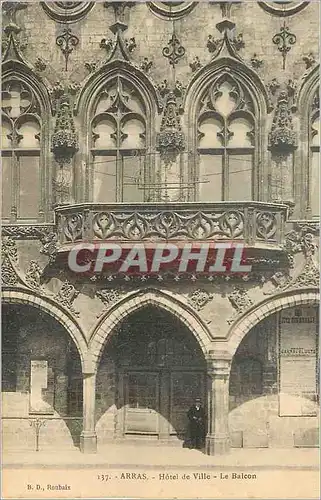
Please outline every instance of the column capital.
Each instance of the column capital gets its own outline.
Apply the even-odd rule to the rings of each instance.
[[[212,376],[223,377],[229,377],[230,371],[232,360],[228,353],[215,353],[214,351],[210,351],[206,357],[207,367],[207,373]]]

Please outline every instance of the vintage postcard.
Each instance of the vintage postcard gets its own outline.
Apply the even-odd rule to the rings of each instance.
[[[2,407],[2,498],[7,499],[93,499],[124,498],[152,499],[319,499],[319,194],[320,172],[319,59],[320,5],[319,0],[170,1],[166,2],[118,1],[2,1]]]

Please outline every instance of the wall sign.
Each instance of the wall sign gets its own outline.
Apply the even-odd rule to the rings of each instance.
[[[293,308],[280,312],[279,335],[279,416],[312,416],[316,415],[316,406],[315,401],[317,381],[317,345],[316,341],[317,325],[317,314],[315,308],[303,308],[299,309]]]
[[[29,413],[36,414],[54,414],[54,382],[53,377],[48,377],[48,361],[44,360],[31,360],[30,389],[30,396]]]

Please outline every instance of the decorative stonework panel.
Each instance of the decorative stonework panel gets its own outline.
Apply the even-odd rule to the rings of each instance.
[[[190,13],[194,9],[198,2],[188,2],[172,1],[170,2],[148,2],[147,4],[150,10],[155,14],[161,17],[169,20],[178,19]]]
[[[308,1],[260,1],[258,3],[262,9],[274,15],[283,17],[286,16],[291,16],[299,12],[304,8],[308,6],[310,2]]]
[[[80,1],[76,2],[72,1],[58,1],[54,2],[41,2],[42,7],[49,17],[58,22],[65,23],[63,24],[76,22],[86,16],[89,11],[93,8],[95,2],[84,2]]]

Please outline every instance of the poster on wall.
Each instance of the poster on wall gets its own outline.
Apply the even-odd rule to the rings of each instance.
[[[316,416],[316,388],[317,384],[316,373],[316,355],[317,351],[316,334],[316,321],[317,323],[316,309],[312,308],[307,308],[297,309],[293,308],[280,312],[279,337],[279,416]]]
[[[29,414],[54,414],[54,401],[53,378],[49,376],[48,361],[46,360],[31,360],[30,387],[30,391]]]

